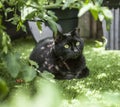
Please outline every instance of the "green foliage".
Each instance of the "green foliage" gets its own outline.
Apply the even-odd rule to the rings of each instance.
[[[2,52],[6,54],[7,54],[11,46],[10,41],[10,39],[6,32],[5,32],[1,30],[2,34],[1,32],[1,44]]]
[[[47,80],[48,80],[52,81],[54,77],[55,76],[47,71],[44,71],[44,73],[41,73],[41,77]]]
[[[32,66],[34,65],[31,65],[30,67],[29,62],[25,61],[22,59],[21,61],[20,57],[21,56],[16,53],[10,53],[6,55],[4,61],[5,66],[4,70],[6,67],[7,72],[11,75],[11,77],[15,78],[19,78],[17,77],[21,78],[27,82],[31,81],[32,80],[36,77],[36,72],[34,68]]]
[[[10,39],[6,32],[5,33],[4,29],[0,29],[0,78],[2,78],[8,82],[10,82],[9,80],[13,78],[16,79],[14,78],[18,79],[16,78],[21,78],[25,81],[27,82],[33,80],[36,76],[36,72],[34,68],[33,70],[32,63],[30,67],[29,62],[28,60],[21,59],[19,54],[17,52],[13,52],[13,51]]]
[[[27,65],[25,66],[24,67],[22,72],[23,78],[26,82],[32,81],[36,76],[36,72],[34,68]]]
[[[1,14],[0,17],[0,78],[2,78],[7,81],[9,85],[10,81],[11,81],[12,83],[13,77],[15,82],[15,79],[20,78],[24,81],[27,82],[32,81],[36,76],[36,70],[31,66],[33,66],[31,62],[31,65],[29,65],[29,60],[28,60],[21,58],[20,57],[20,53],[14,52],[12,47],[11,40],[9,36],[5,31],[5,26],[3,25],[5,20],[8,21],[10,21],[10,23],[17,25],[17,30],[18,30],[22,27],[25,32],[25,28],[23,24],[24,22],[24,20],[21,20],[21,14],[20,16],[19,11],[21,7],[25,3],[21,1],[9,0],[11,1],[5,0],[7,1],[3,0],[0,3],[0,11],[3,15],[3,12],[5,17],[4,18]],[[14,15],[9,19],[8,15],[12,13]],[[14,84],[13,86],[10,87],[14,87]]]
[[[9,36],[7,34],[4,30],[5,29],[0,29],[0,77],[4,78],[5,79],[7,79],[7,75],[10,75],[10,78],[16,78],[20,77],[21,78],[27,82],[30,81],[36,77],[36,71],[31,67],[32,65],[30,66],[28,61],[26,60],[21,59],[19,54],[17,52],[13,52],[11,42]],[[4,77],[3,76],[4,74]]]
[[[6,57],[6,64],[5,64],[8,72],[10,73],[12,77],[16,78],[19,72],[20,68],[20,63],[18,59],[20,57],[18,56],[15,54],[15,55],[11,53],[9,53]]]
[[[94,2],[91,2],[83,3],[82,8],[80,8],[80,10],[78,14],[79,18],[80,17],[88,11],[90,11],[95,20],[100,20],[101,21],[106,20],[107,29],[109,29],[109,28],[111,24],[111,22],[113,18],[111,11],[106,7],[102,7],[101,4],[102,6],[102,0],[101,1],[99,0],[94,0]]]
[[[79,11],[78,15],[79,17],[86,13],[88,11],[90,11],[96,21],[97,20],[103,21],[103,19],[105,19],[107,23],[107,28],[108,28],[112,19],[112,15],[108,8],[102,6],[102,4],[103,0],[24,0],[26,1],[21,0],[17,1],[13,0],[8,1],[8,0],[6,2],[3,0],[3,2],[1,2],[2,6],[1,4],[2,9],[4,12],[5,16],[7,16],[7,14],[11,12],[13,13],[13,17],[7,20],[12,22],[12,23],[17,25],[17,29],[18,31],[21,27],[24,31],[26,31],[25,29],[24,22],[26,22],[26,20],[35,20],[36,17],[40,19],[42,21],[47,21],[50,26],[56,35],[57,31],[57,27],[56,22],[57,18],[50,9],[53,8],[60,8],[64,9],[69,8],[77,8]],[[7,6],[4,6],[4,4],[7,4]],[[40,29],[40,25],[39,23],[39,27]],[[109,16],[108,14],[109,12]]]

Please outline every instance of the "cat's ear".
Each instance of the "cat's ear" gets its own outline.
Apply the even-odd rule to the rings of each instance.
[[[76,28],[76,36],[79,36],[80,38],[80,28]]]
[[[80,35],[80,28],[76,28],[76,33],[79,37]]]
[[[80,36],[80,28],[75,28],[72,32],[71,30],[71,35],[74,36]]]
[[[56,36],[55,39],[55,43],[57,43],[62,40],[63,34],[62,33],[58,31]]]

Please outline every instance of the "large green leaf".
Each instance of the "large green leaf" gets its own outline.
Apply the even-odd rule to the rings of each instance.
[[[22,74],[23,75],[23,79],[27,82],[32,81],[36,76],[36,72],[34,68],[30,66],[25,65],[27,66],[25,67],[24,68]]]
[[[86,12],[90,10],[93,5],[92,3],[87,3],[89,4],[84,4],[82,8],[79,10],[78,17],[80,17],[86,13]]]
[[[48,10],[47,13],[54,21],[57,21],[58,19],[56,15],[55,17],[55,13],[51,11]]]
[[[29,59],[28,61],[30,65],[31,66],[35,66],[33,67],[38,68],[39,67],[37,63],[34,61]]]
[[[100,21],[102,22],[104,19],[104,15],[100,12],[98,16]]]
[[[36,23],[39,30],[41,31],[42,29],[42,25],[41,27],[42,23],[39,21],[36,22]]]
[[[20,67],[20,62],[19,55],[17,54],[9,53],[6,58],[6,67],[11,76],[15,78],[17,77],[20,71],[21,65]]]
[[[11,45],[11,43],[10,45],[11,41],[9,37],[6,32],[3,31],[2,34],[2,51],[6,54],[7,54],[9,49]]]
[[[3,5],[0,0],[0,8],[4,7],[3,6]]]
[[[41,75],[44,79],[45,78],[49,80],[54,78],[54,75],[51,73],[47,71],[43,71],[45,72],[41,73]]]
[[[63,9],[68,8],[71,4],[71,3],[75,2],[72,0],[67,0],[64,2]]]
[[[112,20],[113,19],[113,15],[111,11],[106,7],[102,7],[101,10],[102,11],[104,16],[105,16],[106,19]]]
[[[56,36],[57,32],[57,24],[51,17],[47,17],[47,21],[53,31],[55,36]]]
[[[108,31],[110,28],[113,17],[113,15],[111,11],[107,8],[106,7],[102,7],[101,10],[101,11],[103,14],[104,18],[106,22],[106,27]]]
[[[36,10],[34,11],[33,11],[26,15],[26,19],[30,19],[28,20],[34,19],[34,18],[36,14]]]
[[[99,20],[98,19],[99,7],[97,6],[93,6],[90,10],[91,13],[95,20]]]

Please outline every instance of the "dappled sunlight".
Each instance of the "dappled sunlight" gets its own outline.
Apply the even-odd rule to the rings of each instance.
[[[21,87],[16,90],[15,89],[13,94],[12,92],[12,96],[2,105],[1,103],[0,107],[6,107],[4,106],[9,107],[7,106],[12,107],[60,107],[61,101],[61,96],[59,92],[59,89],[57,89],[56,84],[52,82],[47,81],[49,80],[41,79],[40,78],[34,83],[37,85],[33,85],[36,87],[36,93],[33,93],[35,94],[31,96],[31,92],[29,88],[23,87],[25,88]],[[33,91],[35,91],[34,89]]]
[[[101,51],[99,52],[104,53],[105,52],[105,48],[104,47],[94,48],[96,47],[92,48],[92,50],[96,52]]]
[[[120,98],[120,94],[119,92],[111,91],[106,91],[101,93],[101,92],[96,90],[92,90],[88,89],[88,91],[87,89],[84,95],[82,94],[78,94],[80,95],[76,98],[69,100],[63,100],[62,105],[62,107],[89,107],[87,106],[92,107],[107,107],[105,106],[112,107],[110,106],[115,107],[116,107],[120,105],[120,101],[119,103]]]
[[[105,46],[104,45],[99,47],[96,46],[96,43],[94,41],[90,41],[88,40],[88,41],[86,41],[87,43],[85,44],[85,49],[84,49],[84,52],[86,54],[94,53],[95,52],[95,53],[99,53],[99,55],[107,55],[107,54],[111,54],[112,55],[113,54],[113,55],[116,55],[120,57],[120,50],[105,50]],[[89,41],[89,42],[88,41]]]
[[[56,81],[50,82],[49,80],[43,79],[38,78],[36,82],[33,84],[37,84],[33,86],[37,87],[35,88],[37,89],[33,96],[31,96],[29,88],[21,87],[12,94],[11,98],[6,101],[7,102],[3,104],[2,103],[0,107],[8,107],[6,106],[13,107],[89,107],[119,107],[120,103],[120,92],[118,91],[114,91],[110,90],[102,92],[98,90],[87,88],[85,88],[84,83],[81,87],[81,90],[84,91],[84,94],[80,93],[76,93],[79,95],[76,97],[71,99],[71,98],[69,99],[61,95],[62,94],[58,85]],[[82,84],[84,80],[82,80],[81,82]],[[81,85],[77,83],[76,85],[80,86],[78,85]],[[77,80],[73,80],[74,82]],[[68,82],[70,82],[69,80]],[[71,94],[70,92],[69,94]]]
[[[102,96],[102,99],[103,103],[107,105],[107,106],[116,105],[116,107],[120,105],[120,93],[118,92],[104,92]]]
[[[102,73],[98,75],[97,76],[98,79],[104,78],[107,78],[107,74],[106,73]]]

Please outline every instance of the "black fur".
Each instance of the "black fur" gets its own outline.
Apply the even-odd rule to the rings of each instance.
[[[86,66],[85,58],[83,54],[84,43],[82,39],[80,37],[76,28],[74,31],[64,34],[60,34],[60,32],[57,36],[57,38],[54,43],[54,41],[53,38],[50,38],[40,41],[37,45],[32,52],[30,56],[30,59],[38,63],[39,67],[39,70],[42,72],[46,70],[50,72],[55,75],[55,78],[60,79],[67,79],[80,78],[85,77],[89,74],[89,70]]]

